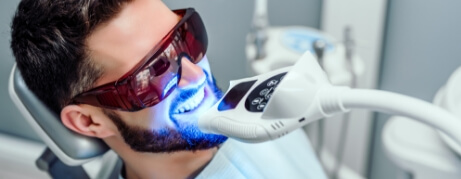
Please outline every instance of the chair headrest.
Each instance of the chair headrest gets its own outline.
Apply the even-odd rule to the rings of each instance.
[[[69,165],[74,166],[83,164],[105,153],[109,148],[102,140],[78,134],[72,131],[63,125],[60,119],[60,115],[53,112],[49,109],[29,90],[15,64],[10,74],[9,85],[9,92],[11,98],[22,114],[38,135],[60,160]]]

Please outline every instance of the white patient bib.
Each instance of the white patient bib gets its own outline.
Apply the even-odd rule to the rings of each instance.
[[[305,133],[301,130],[297,130],[277,140],[254,144],[244,143],[232,139],[228,139],[221,147],[212,160],[202,172],[196,177],[205,179],[214,178],[233,178],[231,179],[248,178],[254,179],[261,178],[272,178],[276,179],[285,178],[320,179],[327,178],[313,150]]]

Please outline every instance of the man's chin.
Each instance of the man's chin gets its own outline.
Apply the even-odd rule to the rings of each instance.
[[[123,138],[125,143],[133,150],[139,152],[167,153],[181,151],[192,151],[208,149],[216,147],[226,141],[227,137],[219,135],[210,134],[206,134],[200,131],[197,126],[192,123],[181,123],[174,129],[168,128],[164,128],[154,131],[128,125],[121,119],[119,115],[108,110],[105,110],[105,114],[112,120],[117,127]]]
[[[213,148],[221,144],[227,140],[227,137],[221,135],[207,134],[203,133],[195,127],[191,126],[183,127],[179,129],[174,130],[170,129],[165,129],[157,131],[131,131],[128,135],[122,134],[125,139],[125,142],[134,150],[140,152],[148,152],[159,153],[164,152],[168,153],[180,151],[190,151],[203,150]]]
[[[220,135],[205,133],[199,130],[197,123],[200,116],[206,112],[218,101],[222,94],[221,90],[217,87],[215,81],[208,81],[204,88],[204,96],[203,100],[196,109],[193,110],[186,113],[174,114],[175,111],[170,111],[170,118],[175,124],[176,129],[163,129],[154,131],[150,131],[131,129],[122,134],[127,144],[130,145],[133,150],[141,152],[166,152],[189,151],[204,150],[216,147],[220,145],[226,141],[228,137]],[[176,110],[178,104],[173,104],[170,109]],[[204,71],[208,78],[209,76],[208,72]],[[179,101],[184,101],[184,99],[180,99]]]
[[[188,144],[184,144],[184,149],[187,150],[202,150],[212,148],[217,146],[221,144],[227,140],[227,137],[221,135],[208,133],[204,133],[198,128],[197,123],[196,123],[189,122],[185,123],[176,130],[182,137],[181,141],[182,140]]]

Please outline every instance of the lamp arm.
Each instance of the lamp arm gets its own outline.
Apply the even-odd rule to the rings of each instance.
[[[439,130],[461,144],[461,120],[449,112],[444,109],[422,100],[407,96],[391,92],[368,89],[352,89],[348,90],[342,90],[342,94],[338,95],[341,104],[337,104],[347,109],[359,108],[364,109],[368,109],[379,112],[408,117],[428,125]],[[327,105],[322,107],[328,107]]]

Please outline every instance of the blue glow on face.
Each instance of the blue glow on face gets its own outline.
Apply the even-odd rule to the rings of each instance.
[[[161,152],[171,152],[189,150],[191,151],[207,149],[215,147],[221,144],[227,140],[227,136],[204,133],[198,129],[197,122],[192,122],[199,117],[190,115],[191,122],[180,122],[172,116],[173,112],[172,110],[183,101],[188,99],[196,93],[198,89],[204,89],[200,87],[200,88],[189,90],[182,90],[171,106],[170,111],[170,119],[175,123],[176,127],[175,129],[168,128],[164,128],[156,130],[146,130],[135,127],[132,127],[123,122],[117,114],[105,109],[104,111],[114,122],[121,133],[126,143],[134,150],[140,152],[152,152],[156,153]],[[206,78],[207,80],[203,85],[208,85],[213,90],[213,94],[217,97],[216,101],[222,97],[223,93],[217,86],[214,80],[208,80],[211,78]],[[205,74],[208,76],[208,74],[205,70]]]
[[[189,150],[193,151],[212,148],[221,144],[227,140],[227,137],[221,135],[207,134],[200,131],[196,122],[198,116],[194,115],[190,115],[190,121],[184,122],[180,122],[171,115],[178,106],[180,104],[188,99],[198,92],[198,89],[204,89],[202,88],[205,84],[212,89],[217,103],[217,99],[221,98],[222,93],[217,86],[214,79],[209,78],[210,74],[205,70],[203,70],[206,76],[206,80],[205,83],[195,89],[187,90],[183,90],[176,88],[178,94],[176,97],[171,95],[170,98],[174,98],[170,107],[169,115],[170,119],[156,119],[159,120],[172,120],[175,124],[175,128],[164,127],[159,129],[151,130],[153,129],[148,130],[139,127],[131,126],[125,123],[118,114],[110,110],[103,109],[103,112],[114,122],[124,139],[125,143],[131,147],[134,151],[143,152],[152,152],[156,153],[165,152],[171,152]],[[178,82],[178,77],[175,77],[167,84],[164,90],[164,93],[168,93]],[[202,69],[210,69],[209,68],[202,67]],[[211,93],[209,97],[214,98]],[[189,117],[184,115],[183,117]]]
[[[171,80],[169,81],[165,88],[163,92],[163,95],[167,94],[171,89],[172,87],[176,86],[176,85],[178,82],[178,76],[176,76]]]
[[[203,86],[206,85],[211,88],[216,99],[215,103],[223,96],[223,92],[219,89],[215,81],[213,76],[209,78],[210,74],[207,71],[203,70],[206,76],[206,82],[192,89],[185,90],[177,89],[179,93],[175,99],[172,102],[169,115],[171,120],[173,121],[176,126],[176,131],[181,134],[184,140],[187,140],[189,145],[187,149],[193,150],[194,146],[199,148],[203,147],[202,145],[202,141],[207,141],[212,144],[218,145],[225,141],[227,137],[220,135],[204,133],[200,131],[196,123],[199,116],[190,116],[190,122],[183,123],[178,121],[174,116],[175,115],[175,111],[179,105],[186,101],[197,93],[199,89],[203,89]],[[213,96],[210,94],[209,98]]]
[[[172,152],[188,150],[192,151],[212,148],[221,144],[227,140],[227,137],[219,135],[209,134],[205,134],[198,130],[197,126],[186,124],[182,124],[176,129],[164,128],[157,130],[147,130],[127,125],[120,117],[120,116],[112,111],[104,110],[104,112],[114,123],[117,127],[125,141],[134,151],[143,152],[152,152],[156,153],[165,152]]]
[[[199,148],[203,148],[207,146],[216,146],[226,141],[227,137],[221,135],[211,134],[207,134],[200,131],[197,126],[191,125],[186,125],[184,127],[180,127],[177,132],[181,133],[181,136],[186,140],[188,145],[184,148],[187,150],[193,150]],[[205,144],[204,142],[206,142],[206,146]]]
[[[204,83],[197,86],[195,88],[183,90],[184,89],[177,89],[179,94],[177,96],[172,102],[171,107],[170,105],[170,110],[169,115],[170,113],[170,118],[174,121],[176,120],[174,116],[172,116],[176,114],[174,110],[176,110],[178,106],[186,101],[200,91],[197,90],[202,89],[206,85],[211,88],[212,91],[214,96],[218,99],[219,99],[223,96],[223,92],[218,88],[216,83],[214,77],[210,78],[213,80],[209,80],[209,74],[207,71],[203,70],[205,74],[207,79]],[[208,96],[211,97],[211,96],[212,95]],[[206,100],[208,99],[203,99]]]

